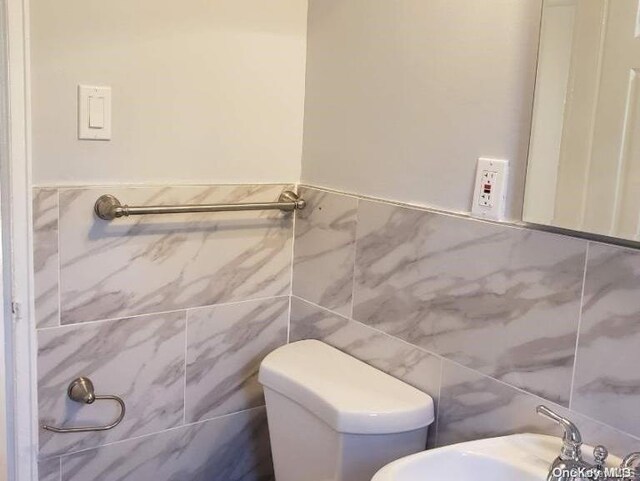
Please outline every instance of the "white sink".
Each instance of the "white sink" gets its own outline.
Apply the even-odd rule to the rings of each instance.
[[[371,481],[545,481],[551,462],[559,455],[561,444],[560,438],[531,434],[518,434],[509,436],[473,441],[426,451],[400,459],[382,468]],[[585,453],[591,450],[584,445]]]

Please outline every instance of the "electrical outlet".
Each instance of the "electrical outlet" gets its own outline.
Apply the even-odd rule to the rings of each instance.
[[[471,211],[474,216],[497,220],[502,220],[504,216],[506,200],[506,189],[508,173],[508,160],[500,160],[496,159],[480,158],[477,165],[475,189],[473,199],[473,203]]]

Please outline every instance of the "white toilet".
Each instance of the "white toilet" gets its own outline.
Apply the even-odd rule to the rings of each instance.
[[[393,460],[425,449],[428,427],[434,420],[433,399],[426,394],[336,349],[316,340],[305,340],[286,345],[270,353],[261,364],[259,379],[264,388],[276,481],[370,481],[376,471]]]

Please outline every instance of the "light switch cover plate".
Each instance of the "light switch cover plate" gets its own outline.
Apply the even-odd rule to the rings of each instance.
[[[471,211],[473,216],[495,220],[503,220],[505,211],[507,188],[508,169],[509,161],[505,160],[485,158],[479,158],[477,166],[476,179]]]
[[[81,140],[111,140],[111,87],[78,85],[78,138]]]

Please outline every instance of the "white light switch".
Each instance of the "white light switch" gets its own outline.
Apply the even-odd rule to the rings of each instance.
[[[94,129],[104,129],[104,98],[100,97],[89,96],[89,128]]]
[[[78,137],[82,140],[111,140],[111,88],[80,85],[78,89]]]
[[[476,216],[496,220],[502,220],[504,216],[506,200],[506,191],[508,172],[508,161],[495,159],[480,158],[477,165],[476,180],[472,208],[472,214]]]

